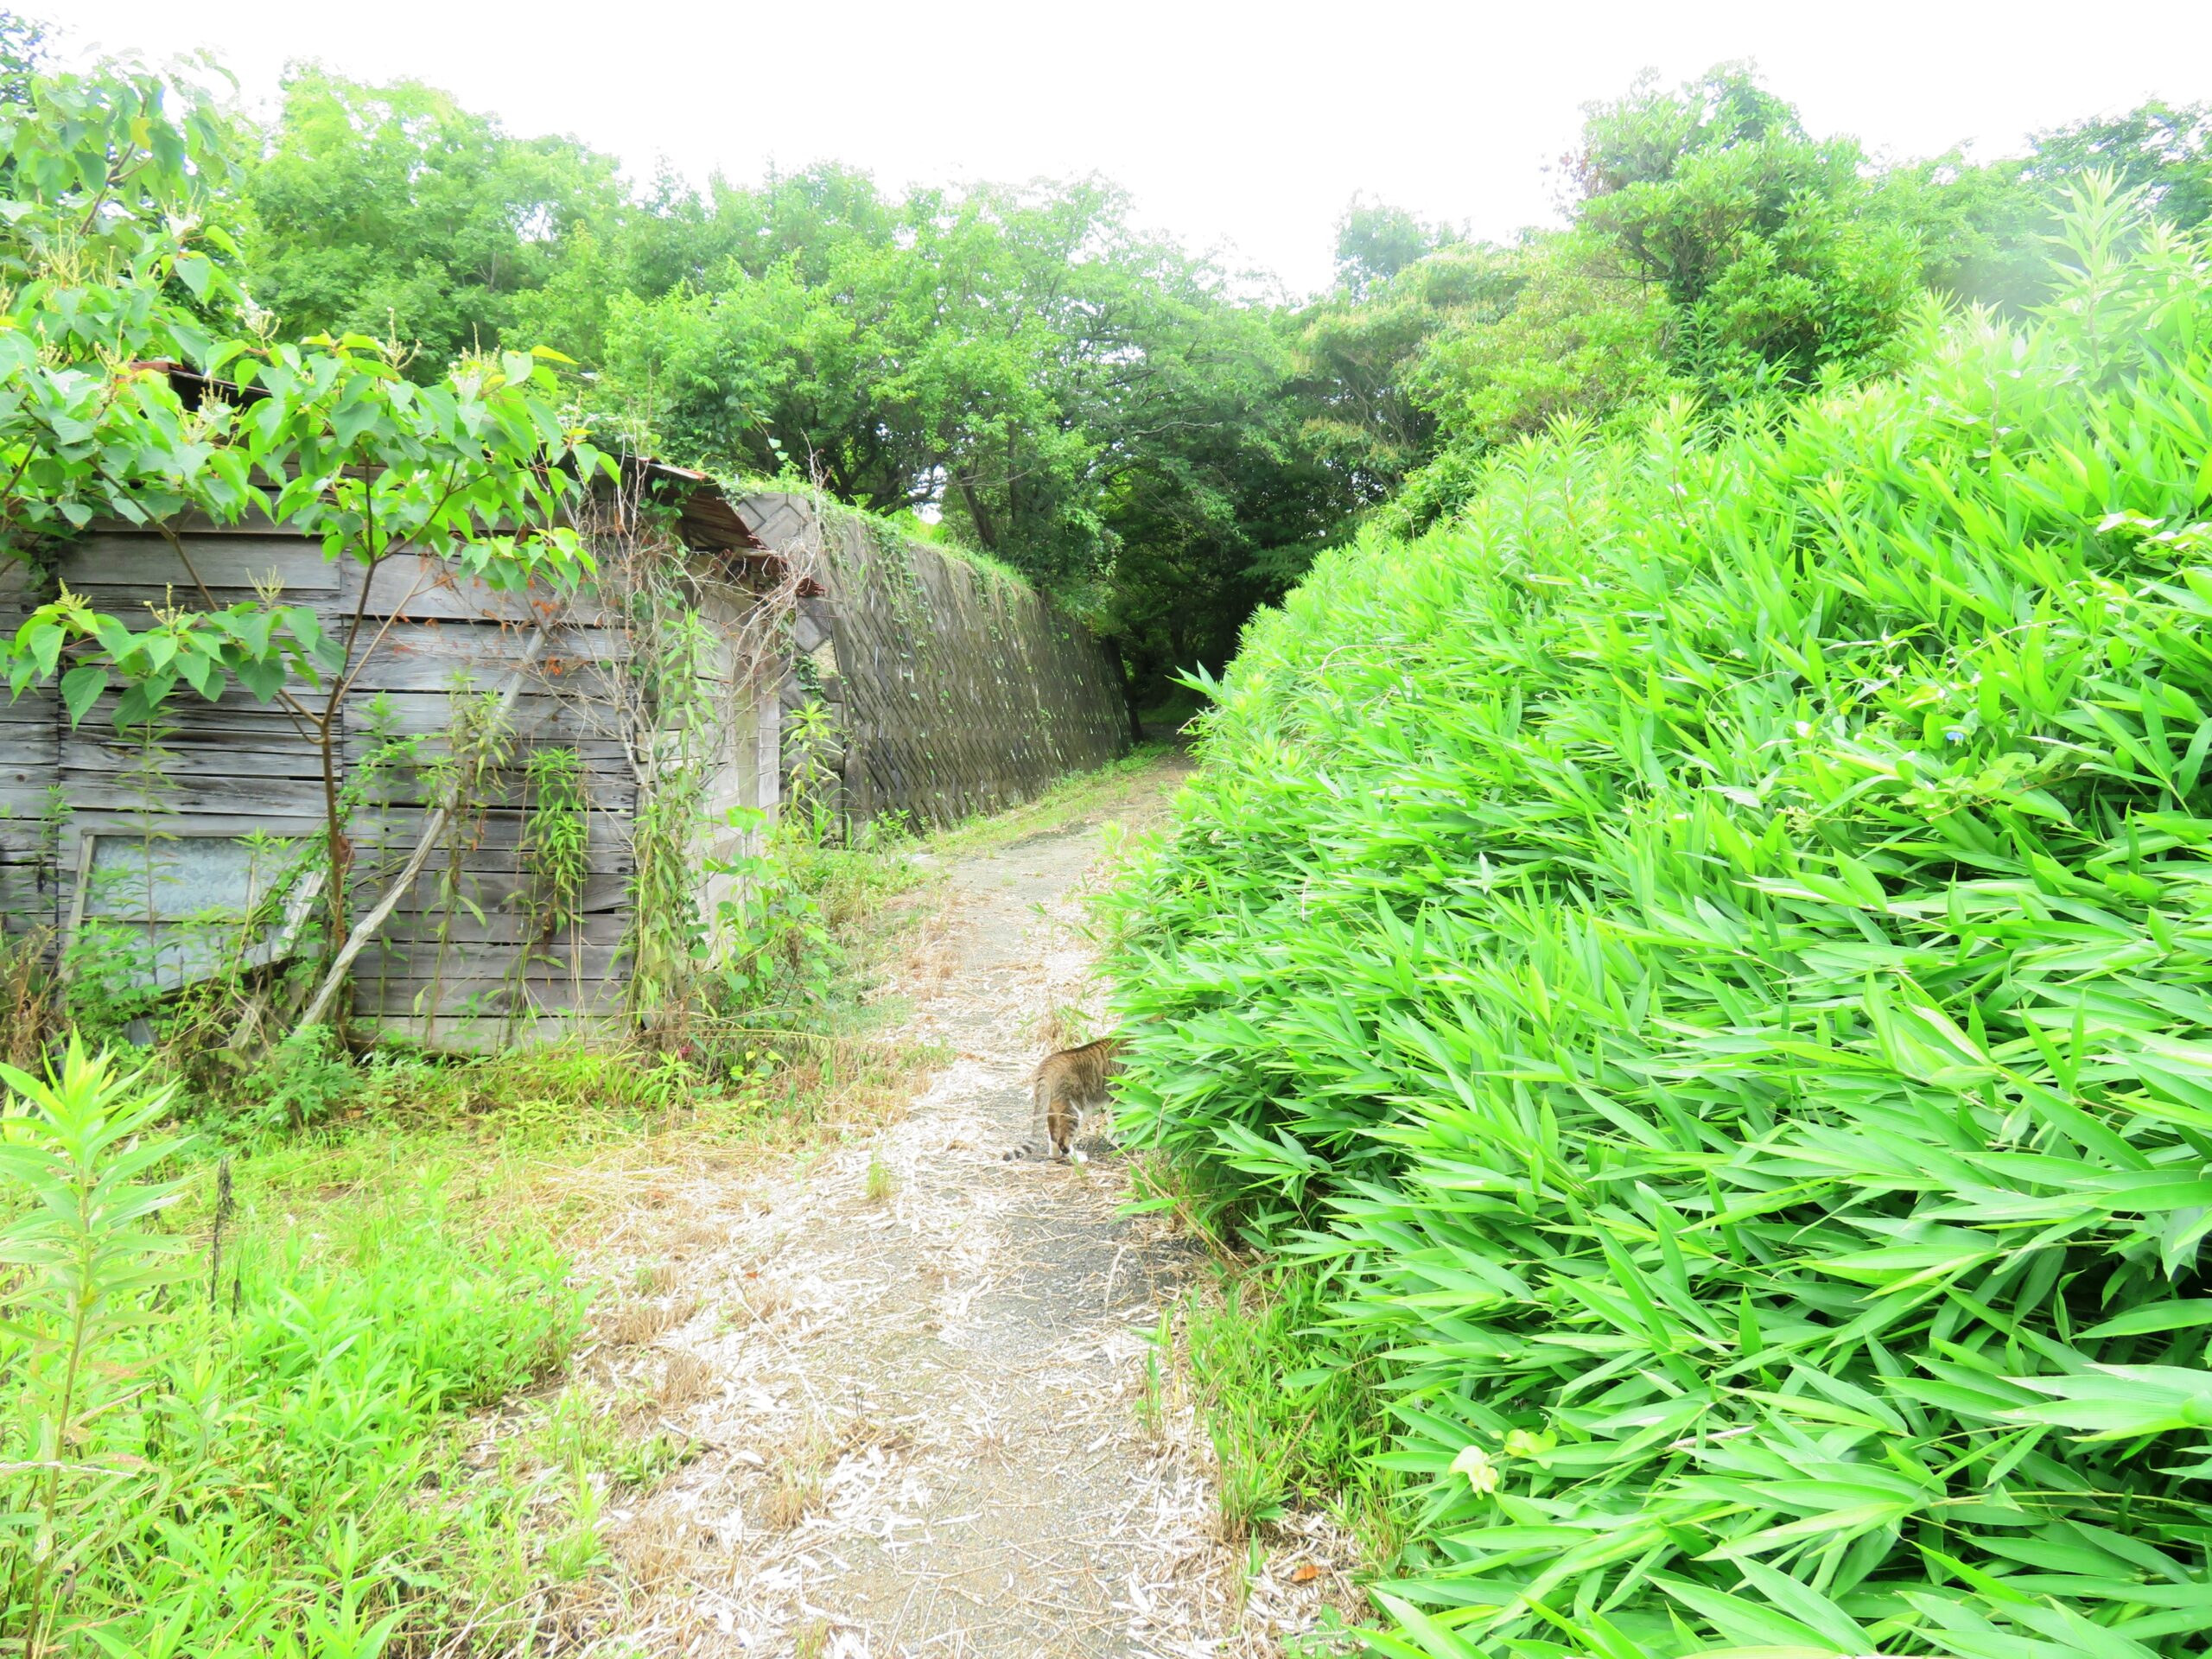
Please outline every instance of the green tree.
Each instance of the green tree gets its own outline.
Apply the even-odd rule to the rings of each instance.
[[[176,527],[186,516],[275,522],[320,540],[327,556],[365,568],[410,552],[448,557],[500,588],[574,580],[587,556],[561,514],[562,501],[594,459],[554,416],[550,373],[531,353],[508,354],[420,387],[400,377],[396,354],[362,335],[284,344],[266,334],[223,338],[208,319],[254,310],[236,277],[235,245],[212,212],[232,166],[214,110],[142,71],[35,79],[28,105],[0,110],[0,144],[13,164],[15,195],[0,248],[0,559],[34,561],[98,518],[120,519],[156,531],[185,554]],[[222,607],[202,590],[203,605],[136,619],[99,613],[67,592],[36,610],[1,651],[12,694],[54,680],[73,721],[115,689],[117,724],[135,726],[181,689],[213,701],[232,682],[285,709],[321,753],[327,811],[325,897],[334,935],[345,930],[348,854],[338,795],[344,694],[379,636],[359,616],[335,632],[279,594]],[[181,360],[217,378],[213,394],[188,400],[156,361]]]
[[[1453,510],[1468,496],[1488,452],[1561,422],[1630,418],[1682,394],[1709,408],[1872,372],[1888,363],[1906,317],[1936,271],[1960,283],[2000,278],[2012,247],[2025,236],[2009,185],[1986,183],[1975,196],[1958,168],[1873,169],[1853,141],[1809,137],[1794,109],[1738,66],[1723,66],[1677,89],[1643,78],[1619,99],[1590,105],[1580,143],[1567,162],[1574,224],[1565,232],[1529,234],[1509,248],[1455,249],[1431,255],[1362,296],[1344,289],[1308,328],[1332,419],[1317,426],[1317,437],[1351,465],[1367,440],[1371,473],[1392,485],[1394,521],[1410,528]],[[1453,267],[1465,267],[1439,303],[1427,302]]]
[[[919,461],[907,436],[880,418],[871,394],[869,331],[858,283],[810,289],[785,265],[756,276],[733,263],[714,289],[683,287],[651,300],[620,294],[608,306],[603,354],[607,379],[596,399],[611,423],[650,430],[672,457],[726,474],[815,475],[839,499],[876,511],[897,511],[916,504]]]
[[[280,117],[266,152],[246,173],[246,197],[251,220],[250,279],[256,296],[296,333],[353,333],[404,340],[416,348],[411,373],[430,380],[461,355],[496,349],[516,324],[518,299],[553,281],[588,228],[603,236],[624,199],[613,161],[566,138],[512,139],[488,118],[463,110],[448,95],[412,81],[371,88],[308,67],[287,77]]]
[[[1414,382],[1430,343],[1475,314],[1494,315],[1509,307],[1516,285],[1510,254],[1497,248],[1455,245],[1433,251],[1381,280],[1346,281],[1306,308],[1296,322],[1304,447],[1342,476],[1345,493],[1355,508],[1375,506],[1389,499],[1409,473],[1429,457],[1438,435],[1436,413],[1416,396]]]
[[[1478,310],[1471,308],[1428,343],[1411,373],[1414,396],[1423,410],[1459,442],[1472,437],[1487,448],[1535,433],[1561,416],[1580,414],[1597,418],[1648,399],[1666,387],[1668,306],[1649,286],[1614,273],[1587,232],[1534,238],[1510,252],[1488,254],[1495,298]]]
[[[1295,323],[1263,306],[1224,303],[1217,296],[1148,331],[1141,395],[1130,397],[1098,471],[1105,495],[1101,518],[1114,550],[1093,620],[1120,643],[1138,697],[1148,698],[1179,670],[1225,664],[1245,620],[1257,607],[1279,601],[1325,545],[1344,531],[1358,508],[1350,475],[1319,454],[1308,437],[1313,406],[1299,371]]]
[[[2015,315],[2023,315],[2047,292],[2051,279],[2047,238],[2057,226],[2051,188],[2026,176],[2024,162],[2015,158],[1979,165],[1955,154],[1891,169],[1878,183],[1891,214],[1916,229],[1922,245],[1921,279],[1929,290],[1950,301],[1992,306]]]
[[[726,471],[817,474],[840,497],[881,512],[936,506],[950,532],[1047,582],[1078,584],[1106,575],[1123,543],[1122,523],[1220,523],[1223,455],[1283,453],[1273,399],[1289,378],[1289,359],[1267,308],[1237,301],[1213,267],[1132,229],[1124,196],[1097,181],[1020,190],[922,191],[887,202],[857,175],[825,168],[744,194],[723,185],[676,226],[647,232],[660,270],[683,273],[667,293],[621,295],[609,305],[602,404],[639,418],[681,459]],[[668,253],[676,247],[739,249],[703,275]],[[1192,434],[1226,421],[1239,429],[1231,442]]]
[[[809,289],[826,289],[857,247],[887,248],[896,232],[894,208],[879,197],[866,174],[824,162],[794,175],[773,175],[756,191],[715,176],[702,193],[665,168],[642,195],[627,200],[618,213],[577,225],[562,236],[543,283],[512,299],[512,326],[519,336],[559,342],[581,360],[595,365],[614,351],[632,372],[655,356],[639,330],[652,326],[633,307],[679,295],[715,296],[742,276],[762,280],[785,266]],[[616,338],[616,312],[626,304],[632,307]],[[685,436],[682,442],[707,442],[704,437]]]
[[[1660,289],[1675,311],[1669,328],[1671,357],[1709,397],[1726,400],[1783,386],[1809,385],[1827,369],[1858,370],[1878,363],[1920,288],[1922,244],[1913,226],[1893,213],[1855,141],[1809,138],[1792,107],[1758,86],[1747,69],[1725,65],[1671,92],[1643,79],[1621,100],[1592,106],[1573,170],[1584,194],[1577,222],[1599,238],[1625,274]]]
[[[45,63],[46,26],[41,22],[0,8],[0,105],[20,105],[29,102],[31,81]]]
[[[2139,192],[2148,211],[2181,230],[2193,229],[2212,219],[2212,104],[2174,105],[2153,99],[2120,116],[2084,119],[2039,134],[2022,170],[2025,179],[2045,188],[2045,201],[2056,203],[2057,192],[2094,173],[2109,174],[2122,189]]]
[[[1670,362],[1669,331],[1675,312],[1656,288],[1622,275],[1586,229],[1533,238],[1513,250],[1491,253],[1495,298],[1462,312],[1428,340],[1408,372],[1409,395],[1442,435],[1425,463],[1408,475],[1387,514],[1399,528],[1418,528],[1458,508],[1477,486],[1490,452],[1567,423],[1595,423],[1655,405],[1686,386]]]
[[[1466,238],[1446,225],[1425,222],[1406,210],[1356,194],[1338,222],[1335,248],[1335,267],[1338,287],[1355,300],[1366,298],[1370,292],[1432,253]]]
[[[2154,100],[2124,114],[2071,123],[2038,135],[2027,156],[1972,166],[1955,156],[1891,173],[1884,187],[1907,197],[1897,211],[1918,228],[1928,253],[1925,277],[1936,290],[2023,317],[2050,294],[2054,278],[2047,255],[2050,238],[2061,230],[2063,194],[2100,174],[2135,192],[2151,213],[2181,230],[2199,228],[2212,218],[2212,105],[2174,105]]]

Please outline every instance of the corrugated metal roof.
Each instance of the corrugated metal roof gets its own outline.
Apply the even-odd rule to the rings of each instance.
[[[625,489],[664,503],[675,501],[680,537],[686,546],[696,549],[772,555],[773,551],[753,533],[716,481],[709,475],[647,457],[623,455],[619,458]]]

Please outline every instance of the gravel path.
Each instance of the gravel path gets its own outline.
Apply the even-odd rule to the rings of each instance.
[[[1099,1007],[1081,899],[1103,878],[1109,823],[1136,828],[1162,814],[1182,766],[1166,762],[1133,779],[1084,822],[992,852],[947,861],[944,925],[889,988],[911,1011],[906,1034],[944,1043],[956,1057],[892,1127],[736,1190],[708,1172],[663,1192],[652,1233],[692,1242],[651,1302],[677,1323],[632,1344],[624,1367],[666,1426],[708,1448],[639,1503],[609,1513],[611,1539],[632,1580],[647,1585],[613,1624],[630,1650],[703,1655],[1074,1656],[1267,1654],[1309,1597],[1275,1583],[1294,1549],[1252,1579],[1246,1549],[1220,1541],[1206,1453],[1171,1363],[1165,1387],[1148,1382],[1149,1340],[1177,1287],[1204,1269],[1190,1249],[1148,1222],[1118,1216],[1127,1176],[1118,1154],[1095,1140],[1075,1165],[1005,1155],[1039,1138],[1026,1080],[1044,1051],[1048,1010]]]

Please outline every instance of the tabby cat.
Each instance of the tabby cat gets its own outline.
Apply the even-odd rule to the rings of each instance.
[[[1038,1066],[1033,1078],[1033,1102],[1043,1120],[1052,1154],[1063,1158],[1069,1156],[1082,1113],[1106,1106],[1108,1082],[1121,1071],[1123,1040],[1117,1035],[1050,1054]]]

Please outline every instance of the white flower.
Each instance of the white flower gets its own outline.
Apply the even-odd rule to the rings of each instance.
[[[1479,1495],[1495,1492],[1498,1484],[1498,1472],[1487,1453],[1476,1445],[1469,1444],[1458,1453],[1450,1466],[1452,1472],[1465,1474],[1473,1491]]]

